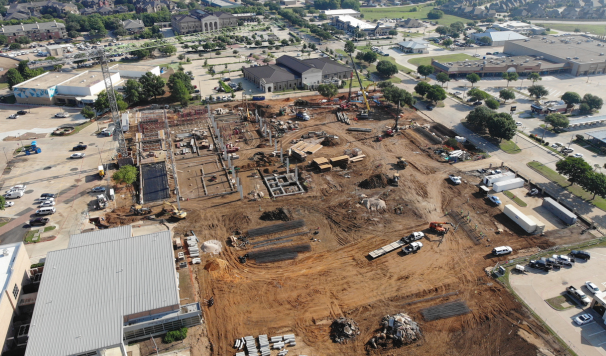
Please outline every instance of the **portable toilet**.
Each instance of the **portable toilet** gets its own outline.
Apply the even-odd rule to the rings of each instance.
[[[115,195],[114,190],[112,187],[109,191],[109,197],[111,201],[114,201],[115,199]]]

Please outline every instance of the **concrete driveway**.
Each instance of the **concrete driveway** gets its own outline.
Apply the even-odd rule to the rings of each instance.
[[[510,274],[510,284],[514,290],[534,312],[542,318],[578,355],[593,356],[606,355],[606,328],[602,317],[589,307],[574,306],[564,311],[557,311],[548,305],[545,300],[564,294],[567,287],[572,285],[583,290],[591,299],[591,293],[583,286],[586,281],[592,281],[601,289],[606,288],[606,248],[598,248],[590,250],[592,257],[590,261],[586,262],[579,261],[572,267],[565,267],[558,271],[552,271],[548,273],[532,269],[526,274]],[[574,323],[573,319],[580,315],[587,313],[593,315],[594,321],[580,327]]]

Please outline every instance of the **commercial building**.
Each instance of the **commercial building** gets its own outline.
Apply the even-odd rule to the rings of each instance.
[[[506,41],[504,48],[504,52],[514,56],[533,56],[543,62],[548,61],[553,63],[564,64],[571,74],[577,76],[581,76],[606,73],[606,44],[600,41],[594,39],[581,36],[562,36],[558,37],[552,36],[542,36],[519,41]]]
[[[503,46],[507,41],[516,40],[524,40],[528,38],[514,31],[504,31],[488,30],[487,32],[479,33],[474,33],[469,36],[477,42],[482,38],[486,37],[490,38],[492,42],[492,46]]]
[[[334,16],[331,21],[333,26],[341,30],[352,33],[356,33],[356,30],[363,31],[370,36],[378,36],[385,35],[396,26],[395,22],[386,23],[380,22],[375,23],[377,24],[371,24],[360,19],[347,15],[343,16]]]
[[[11,3],[6,11],[6,15],[3,20],[7,21],[12,20],[26,20],[33,16],[40,18],[43,13],[57,13],[66,15],[69,14],[78,14],[80,13],[77,6],[72,3],[66,3],[49,0],[47,1],[43,1],[20,3],[17,2]]]
[[[534,35],[538,35],[542,34],[546,32],[545,28],[527,23],[516,21],[508,21],[510,22],[496,23],[493,27],[500,31],[511,31],[522,34]]]
[[[360,12],[357,11],[352,9],[337,9],[335,10],[322,10],[321,12],[327,15],[328,18],[335,16],[347,16],[356,17],[356,18],[360,17]]]
[[[606,147],[606,130],[597,130],[599,131],[594,131],[587,133],[587,136],[589,136],[590,140],[595,144],[602,147]],[[606,117],[603,118],[606,120]]]
[[[286,90],[291,90],[297,88],[314,88],[327,81],[336,80],[345,80],[351,77],[352,69],[327,58],[318,58],[302,60],[289,56],[281,56],[276,61],[276,65],[269,65],[243,68],[243,76],[265,92],[272,92]]]
[[[167,231],[132,237],[129,229],[115,228],[80,235],[66,249],[49,252],[46,259],[45,267],[29,329],[26,356],[107,355],[127,356],[125,344],[163,334],[169,331],[200,324],[201,318],[200,303],[180,304],[178,284],[171,233]]]
[[[135,9],[136,13],[155,13],[162,10],[165,6],[169,11],[174,11],[177,7],[176,3],[170,0],[154,0],[152,1],[143,1],[135,3]]]
[[[406,28],[415,28],[426,27],[426,25],[422,22],[417,19],[408,18],[404,20],[399,20],[397,23],[398,26]]]
[[[280,4],[286,6],[291,6],[296,5],[296,0],[280,0]]]
[[[239,3],[234,1],[222,0],[202,0],[202,4],[206,6],[210,6],[222,8],[233,8],[239,7],[243,6]]]
[[[427,42],[423,40],[417,40],[415,41],[406,41],[400,42],[399,41],[398,46],[403,52],[408,53],[429,53],[428,49],[429,47],[428,42]]]
[[[29,24],[11,25],[6,26],[2,25],[0,29],[0,34],[4,35],[8,38],[8,43],[14,43],[17,38],[24,36],[28,37],[33,41],[39,41],[64,38],[68,36],[66,30],[64,23],[51,22]]]
[[[92,104],[97,99],[97,95],[106,88],[101,70],[96,71],[74,72],[47,72],[39,76],[13,86],[13,92],[18,103],[38,105],[45,105],[62,104],[82,106],[86,104]],[[124,80],[123,77],[130,78],[138,78],[147,72],[151,72],[157,75],[161,74],[159,66],[147,66],[118,64],[110,67],[112,85],[116,86],[120,86]]]
[[[23,242],[8,244],[0,245],[0,282],[2,287],[0,298],[0,337],[3,337],[3,346],[2,351],[12,348],[18,344],[17,338],[19,330],[18,326],[13,325],[13,318],[21,313],[19,301],[23,294],[23,286],[31,283],[29,269],[31,263]]]
[[[129,19],[121,22],[125,30],[130,34],[137,34],[145,30],[145,26],[142,20],[135,20]]]
[[[172,16],[171,21],[173,30],[179,34],[216,31],[226,28],[238,27],[238,18],[230,13],[222,12],[218,12],[212,13],[201,10],[192,10],[189,15],[176,15]]]
[[[496,57],[477,60],[466,61],[445,62],[441,63],[432,59],[431,64],[437,73],[442,72],[448,73],[453,78],[460,77],[464,77],[468,74],[475,73],[483,77],[496,77],[501,76],[503,72],[516,72],[522,77],[529,75],[531,73],[536,72],[545,75],[570,72],[570,67],[568,63],[555,63],[546,60],[528,56],[517,56],[513,57]]]

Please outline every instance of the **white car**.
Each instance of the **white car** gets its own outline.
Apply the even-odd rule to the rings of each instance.
[[[66,118],[70,116],[68,114],[64,112],[61,112],[54,115],[56,116],[54,117],[59,118]]]
[[[499,246],[501,247],[496,247],[492,250],[492,254],[496,256],[512,253],[513,251],[511,247],[507,246]]]
[[[520,122],[516,122],[516,126],[521,126],[524,125]]]
[[[600,289],[593,283],[589,281],[586,281],[585,284],[586,288],[594,294],[600,293]]]
[[[460,185],[461,183],[461,177],[452,175],[449,175],[449,179],[456,185]]]
[[[70,156],[71,159],[75,159],[84,158],[85,156],[85,154],[83,153],[75,153]]]
[[[12,187],[8,190],[4,192],[7,193],[7,194],[12,192],[19,191],[23,191],[25,190],[27,186],[25,185],[16,185]]]
[[[579,326],[587,324],[593,321],[593,316],[589,314],[584,314],[575,318],[574,321]]]
[[[39,206],[39,208],[53,206],[55,205],[55,202],[50,200],[46,200],[48,201],[43,201]]]
[[[14,202],[12,201],[5,201],[4,207],[7,208],[5,207],[10,207],[14,206]]]
[[[584,155],[580,153],[575,153],[573,156],[578,158],[582,158],[583,156]]]

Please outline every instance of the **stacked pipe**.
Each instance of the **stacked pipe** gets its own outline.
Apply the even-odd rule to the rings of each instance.
[[[260,335],[258,338],[259,341],[260,351],[262,355],[263,356],[269,356],[271,352],[269,346],[269,341],[267,335]]]

